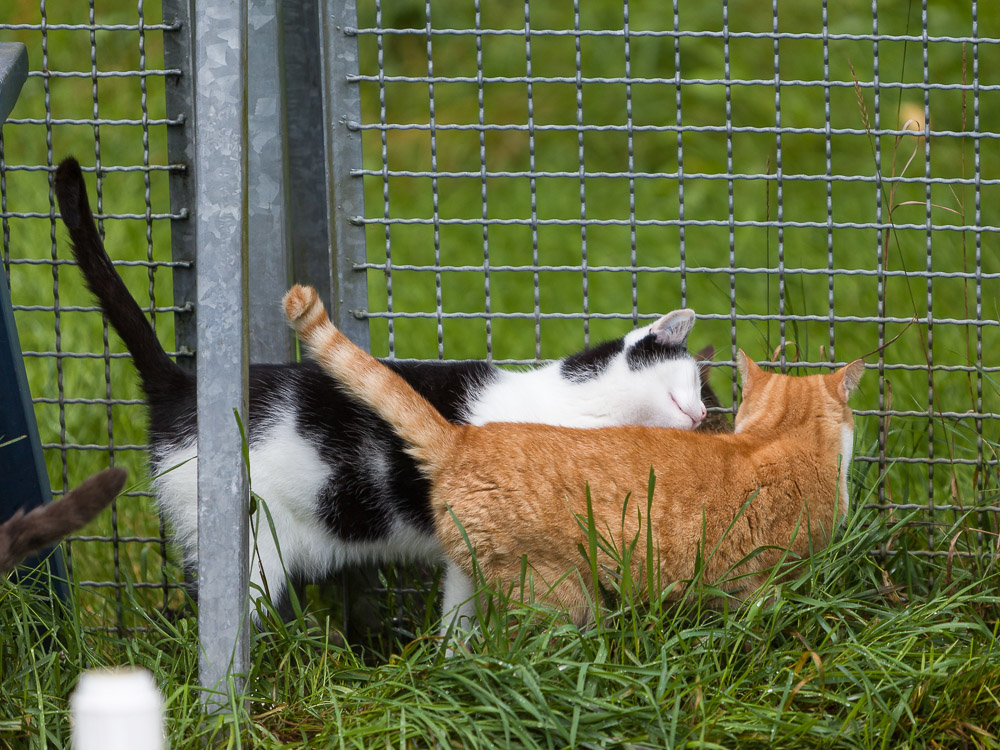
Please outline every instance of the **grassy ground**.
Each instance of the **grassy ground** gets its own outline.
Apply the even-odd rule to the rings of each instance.
[[[838,540],[753,605],[719,611],[703,606],[711,592],[701,588],[680,605],[621,605],[599,626],[582,632],[547,613],[494,596],[490,626],[462,654],[446,659],[439,639],[427,635],[400,646],[390,658],[365,658],[344,648],[328,623],[307,612],[289,625],[277,623],[256,638],[246,688],[229,696],[233,712],[224,725],[206,722],[198,709],[196,625],[191,617],[169,620],[126,595],[147,629],[140,637],[80,631],[80,611],[63,609],[27,590],[0,583],[0,617],[5,635],[0,651],[0,736],[7,747],[64,747],[68,739],[67,698],[81,669],[111,665],[140,665],[152,670],[165,695],[171,748],[199,748],[208,737],[228,747],[759,747],[997,747],[1000,733],[1000,605],[996,573],[934,566],[939,584],[931,588],[899,586],[870,558],[869,550],[887,542],[891,531],[870,510],[858,512]]]
[[[856,506],[877,504],[817,567],[816,582],[783,588],[781,597],[755,610],[720,615],[690,607],[618,616],[632,627],[587,632],[537,627],[478,646],[474,657],[442,664],[432,638],[390,644],[373,665],[342,649],[321,609],[256,649],[248,692],[236,700],[242,739],[252,745],[428,743],[433,734],[464,744],[759,744],[867,746],[997,744],[996,579],[989,556],[1000,537],[996,512],[968,514],[966,508],[998,506],[997,470],[949,461],[996,458],[997,418],[878,416],[875,410],[999,413],[998,327],[940,323],[910,327],[884,354],[885,371],[867,373],[860,396],[856,455],[900,458],[886,472],[883,496],[874,491],[877,468],[864,460],[855,465]],[[686,226],[657,226],[640,223],[681,217],[678,178],[569,177],[489,177],[485,186],[489,219],[531,218],[532,184],[541,226],[492,225],[487,240],[491,271],[489,311],[526,315],[516,319],[484,319],[398,320],[372,320],[372,350],[404,357],[437,357],[439,324],[444,356],[532,360],[559,356],[630,328],[631,318],[689,304],[702,314],[691,342],[732,358],[734,340],[756,358],[768,359],[785,339],[788,360],[842,361],[867,353],[879,343],[877,322],[827,322],[832,315],[936,318],[998,320],[1000,260],[994,232],[949,231],[926,232],[926,184],[836,181],[832,188],[833,221],[861,223],[882,219],[919,228],[841,228]],[[143,164],[146,150],[140,125],[68,123],[95,115],[90,78],[30,78],[3,136],[3,244],[20,338],[26,361],[52,484],[57,492],[112,462],[129,467],[134,484],[115,510],[84,533],[139,541],[76,541],[71,545],[74,581],[126,581],[119,589],[75,585],[72,612],[54,612],[34,595],[3,584],[0,744],[57,746],[66,738],[65,701],[81,667],[140,662],[153,669],[168,698],[174,746],[194,746],[201,734],[194,681],[198,644],[181,596],[133,586],[176,579],[176,569],[163,568],[159,522],[145,490],[143,407],[128,360],[103,357],[123,348],[90,307],[52,208],[47,172],[33,170],[73,153],[88,165]],[[732,182],[735,221],[775,220],[790,222],[827,222],[825,182],[792,177],[825,174],[825,136],[788,132],[781,137],[781,182],[775,134],[737,131],[732,137],[732,173],[769,176]],[[675,53],[685,79],[720,79],[725,74],[722,38],[633,36],[630,43],[630,74],[665,79],[659,84],[582,83],[585,125],[624,125],[627,93],[637,127],[676,123]],[[446,222],[482,216],[482,181],[473,177],[437,180],[439,227],[399,225],[368,227],[369,262],[423,265],[457,266],[483,266],[482,228]],[[922,139],[833,134],[832,174],[874,176],[877,152],[883,177],[971,178],[976,156],[971,138],[935,136],[927,164]],[[725,221],[729,214],[729,181],[695,176],[727,173],[727,134],[709,130],[683,133],[683,218]],[[733,126],[766,128],[776,123],[773,40],[739,35],[728,42],[731,78],[766,82],[730,88]],[[830,89],[830,127],[863,129],[876,118],[872,42],[839,38],[830,42],[830,79],[851,84]],[[26,42],[33,70],[90,71],[90,30],[4,29],[3,24],[39,23],[37,2],[9,0],[0,11],[0,39]],[[489,131],[483,142],[490,171],[578,171],[578,133],[539,129],[532,145],[525,131]],[[1000,94],[940,88],[928,93],[931,128],[962,132],[997,129]],[[1000,227],[996,185],[930,185],[932,223]],[[144,85],[151,119],[164,117],[163,79],[100,77],[96,110],[102,119],[141,119]],[[169,221],[110,218],[103,223],[113,257],[129,261],[169,260]],[[391,177],[386,208],[381,178],[365,178],[367,217],[428,217],[434,206],[431,178]],[[148,69],[162,69],[162,31],[96,31],[100,71],[137,70],[143,45]],[[572,81],[534,84],[530,101],[537,126],[576,125],[578,89]],[[441,313],[482,313],[488,309],[484,271],[441,272]],[[105,213],[145,213],[142,173],[109,172],[90,183]],[[669,175],[679,170],[677,134],[646,130],[631,139],[635,172]],[[435,312],[437,279],[432,269],[392,272],[392,311]],[[622,131],[586,131],[582,141],[587,172],[626,171],[630,142]],[[786,84],[780,93],[782,127],[823,128],[824,89]],[[972,45],[935,41],[927,49],[929,80],[950,85],[972,80]],[[918,42],[882,41],[878,47],[882,83],[923,81],[923,52]],[[517,81],[487,84],[483,98],[487,123],[524,123],[528,114],[528,87]],[[680,96],[684,125],[725,124],[726,88],[690,82]],[[432,136],[425,130],[391,130],[384,144],[393,170],[430,169]],[[479,134],[439,129],[434,141],[438,169],[479,172]],[[584,76],[596,79],[625,75],[623,39],[586,36],[579,51]],[[533,76],[575,76],[573,37],[535,36],[530,44]],[[779,72],[785,81],[823,79],[820,40],[782,39]],[[430,110],[427,84],[397,82],[386,84],[386,121],[426,123]],[[385,35],[383,60],[388,75],[420,75],[427,70],[425,35]],[[515,77],[525,74],[524,37],[483,36],[484,75]],[[437,124],[478,122],[476,84],[435,84]],[[174,304],[169,269],[129,265],[121,271],[142,306]],[[473,36],[434,36],[436,74],[476,76]],[[888,128],[925,115],[921,90],[882,87],[878,123]],[[830,32],[857,35],[872,31],[870,4],[848,0],[830,6]],[[969,9],[958,3],[930,2],[931,35],[969,35]],[[919,4],[879,5],[879,32],[920,35]],[[729,2],[731,32],[770,32],[773,17],[757,3]],[[807,4],[782,4],[778,30],[820,32],[820,9]],[[622,6],[610,1],[582,4],[582,28],[621,28]],[[631,6],[632,31],[673,28],[668,9],[649,2]],[[495,0],[481,4],[484,28],[523,28],[522,11]],[[679,28],[719,31],[722,17],[716,6],[684,4]],[[423,27],[424,3],[403,1],[384,8],[384,26]],[[431,19],[435,28],[475,24],[469,6],[434,0]],[[531,6],[532,28],[573,28],[568,5]],[[47,23],[87,24],[88,8],[71,0],[48,0]],[[135,3],[98,3],[98,23],[137,24]],[[1000,140],[982,138],[978,158],[983,179],[997,178]],[[370,310],[389,310],[386,273],[369,271]],[[165,173],[152,172],[149,185],[152,213],[169,212]],[[1000,45],[980,44],[977,52],[981,83],[1000,66]],[[115,627],[120,621],[151,628],[142,638],[76,630],[75,625]],[[148,162],[166,165],[166,126],[149,127]],[[979,3],[978,33],[1000,38],[999,9]],[[984,279],[918,278],[902,271],[972,272],[979,251]],[[380,122],[378,86],[363,83],[364,123]],[[374,35],[359,36],[363,73],[375,73],[378,51]],[[383,143],[371,129],[363,139],[366,168],[379,169]],[[736,396],[730,367],[718,367],[713,377],[725,404]],[[834,275],[832,289],[826,267],[872,272],[880,261],[892,275],[883,284],[865,273]],[[173,315],[154,316],[164,345],[173,349]],[[143,3],[146,24],[160,21],[159,1]],[[786,318],[730,322],[730,312]],[[375,9],[364,3],[359,26],[375,26]],[[590,226],[551,224],[581,218],[581,189]],[[948,507],[933,513],[884,505]],[[533,274],[535,256],[541,264],[566,268]],[[630,229],[630,190],[640,226]],[[906,518],[911,524],[890,534],[884,527]],[[753,270],[729,275],[731,245],[736,267]],[[622,319],[586,319],[583,310]]]

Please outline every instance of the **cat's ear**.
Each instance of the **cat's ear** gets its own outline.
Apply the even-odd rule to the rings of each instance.
[[[837,397],[846,404],[851,394],[857,387],[864,373],[865,365],[863,360],[859,359],[848,364],[831,375],[835,380]]]
[[[737,354],[737,366],[740,374],[742,385],[742,394],[744,398],[748,395],[753,387],[755,381],[758,381],[764,374],[760,367],[740,349]]]
[[[693,310],[687,308],[672,311],[654,322],[650,328],[650,333],[655,336],[657,343],[666,346],[686,346],[686,341],[695,321],[695,314]]]

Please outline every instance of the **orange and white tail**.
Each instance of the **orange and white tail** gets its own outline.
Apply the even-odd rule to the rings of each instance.
[[[322,302],[313,287],[296,285],[287,292],[283,300],[283,309],[290,326],[294,329],[314,360],[352,394],[382,417],[408,445],[408,451],[421,465],[424,470],[432,473],[459,432],[459,428],[445,419],[427,400],[420,395],[402,378],[352,342],[330,321]]]

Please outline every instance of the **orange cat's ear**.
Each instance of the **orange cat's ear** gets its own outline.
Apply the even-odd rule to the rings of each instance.
[[[742,385],[742,394],[744,398],[750,393],[754,382],[760,378],[764,374],[760,367],[740,349],[737,354],[737,366],[740,374]]]
[[[863,360],[859,359],[848,364],[831,375],[836,380],[836,392],[839,398],[846,404],[851,394],[857,387],[864,373],[865,365]]]

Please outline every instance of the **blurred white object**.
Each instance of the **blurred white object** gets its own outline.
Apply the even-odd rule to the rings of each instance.
[[[164,717],[162,697],[150,673],[140,668],[124,668],[113,670],[93,670],[82,673],[76,689],[70,699],[72,730],[72,747],[76,750],[164,750]]]

